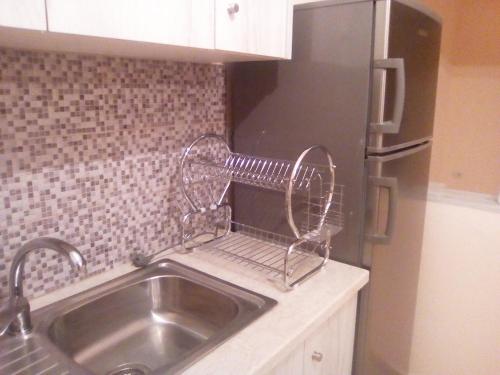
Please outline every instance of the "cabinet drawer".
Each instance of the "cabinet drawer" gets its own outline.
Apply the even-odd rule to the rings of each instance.
[[[49,31],[74,34],[175,45],[203,48],[214,48],[214,0],[84,0],[47,0],[47,8]]]
[[[226,0],[215,0],[215,17],[216,21],[215,32],[215,49],[286,58],[288,54],[287,40],[292,26],[291,21],[293,10],[291,3],[287,0],[238,0],[234,1]]]

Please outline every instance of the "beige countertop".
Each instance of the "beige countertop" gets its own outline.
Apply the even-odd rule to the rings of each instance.
[[[284,292],[263,273],[210,254],[202,250],[197,250],[189,254],[182,254],[174,250],[156,256],[154,260],[168,258],[227,281],[277,300],[278,304],[271,310],[184,371],[188,375],[233,374],[241,373],[250,374],[261,374],[270,370],[290,353],[303,340],[337,311],[367,283],[369,275],[368,271],[337,262],[331,261],[319,272],[292,291]],[[98,285],[134,270],[132,264],[123,264],[108,272],[90,277],[78,283],[30,301],[31,306],[34,310]]]

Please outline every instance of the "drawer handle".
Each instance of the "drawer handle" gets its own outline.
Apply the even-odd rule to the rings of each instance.
[[[323,354],[319,352],[315,351],[314,351],[312,355],[312,360],[317,362],[321,362],[323,358]]]
[[[227,11],[229,15],[233,15],[239,12],[239,7],[238,3],[230,3],[228,6]]]

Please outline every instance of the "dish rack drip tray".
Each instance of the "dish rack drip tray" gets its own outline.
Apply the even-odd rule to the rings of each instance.
[[[265,274],[270,278],[274,278],[280,281],[285,281],[285,285],[293,286],[305,280],[309,275],[310,270],[319,266],[323,263],[324,259],[321,253],[321,244],[317,242],[305,242],[297,248],[287,257],[289,246],[294,242],[294,238],[279,234],[265,231],[261,229],[238,223],[232,221],[231,230],[224,236],[200,245],[197,249],[228,260],[239,265],[250,268]]]

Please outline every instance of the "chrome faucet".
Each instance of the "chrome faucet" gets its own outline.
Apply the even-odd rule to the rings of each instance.
[[[0,309],[0,336],[6,332],[28,334],[32,329],[30,314],[30,307],[28,301],[23,295],[23,278],[25,258],[28,253],[40,249],[50,249],[66,256],[74,269],[79,270],[84,269],[86,262],[80,252],[73,246],[68,243],[58,239],[46,237],[41,237],[25,243],[15,255],[11,265],[9,279],[10,297],[6,307]]]

